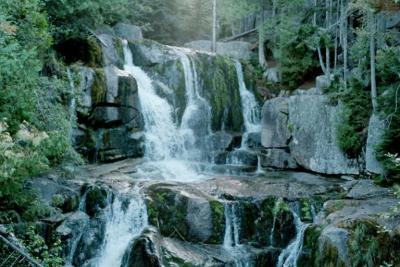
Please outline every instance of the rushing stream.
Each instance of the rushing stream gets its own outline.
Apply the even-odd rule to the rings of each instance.
[[[134,238],[138,236],[147,225],[148,223],[147,209],[143,197],[140,192],[140,188],[137,186],[129,192],[129,199],[124,199],[118,196],[114,200],[108,211],[107,218],[109,219],[106,225],[105,238],[98,262],[97,267],[102,267],[121,266],[122,258],[130,243]]]

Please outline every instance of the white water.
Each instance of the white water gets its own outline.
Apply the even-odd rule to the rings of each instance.
[[[261,132],[260,113],[260,107],[256,100],[256,99],[253,93],[247,89],[244,79],[243,69],[241,64],[239,61],[235,61],[235,65],[238,78],[239,90],[241,99],[241,103],[243,114],[245,130],[243,137],[244,142],[246,142],[247,136],[250,133]],[[242,145],[243,148],[243,142]]]
[[[196,84],[196,72],[191,70],[190,62],[187,57],[181,56],[185,71],[186,89],[188,96],[188,104],[184,114],[186,123],[182,123],[183,127],[178,128],[173,119],[173,109],[167,101],[156,94],[151,78],[140,68],[133,65],[133,59],[131,51],[128,46],[126,41],[123,41],[125,62],[124,69],[135,78],[138,84],[138,90],[145,127],[145,157],[148,162],[139,167],[138,172],[144,179],[162,178],[168,180],[189,181],[198,180],[200,177],[187,161],[195,153],[189,149],[195,147],[195,139],[193,130],[188,125],[192,117],[193,110],[197,110],[195,104],[189,104],[195,102],[197,93]]]
[[[297,267],[297,261],[299,257],[302,250],[304,238],[304,234],[309,224],[302,223],[300,217],[294,212],[292,212],[293,214],[296,227],[296,236],[294,240],[289,244],[289,246],[282,251],[279,257],[277,267]]]
[[[240,166],[245,164],[242,159],[243,155],[240,154],[240,151],[243,150],[251,151],[248,146],[249,133],[260,133],[261,129],[260,111],[260,107],[253,93],[247,89],[244,79],[243,69],[241,63],[235,59],[235,66],[237,74],[241,101],[241,104],[244,122],[244,130],[242,138],[241,147],[235,151],[230,153],[227,159],[227,164],[232,165],[236,165]],[[263,173],[262,169],[260,165],[260,160],[258,156],[257,161],[257,169],[256,173]]]
[[[110,207],[108,216],[109,220],[106,225],[105,240],[96,267],[116,267],[121,266],[123,256],[132,240],[140,234],[147,225],[148,219],[146,206],[139,187],[136,187],[129,192],[133,195],[129,195],[129,203],[127,206],[120,197],[116,197],[111,207]]]
[[[186,53],[188,52],[181,48],[174,47],[174,49],[179,58],[184,70],[186,94],[186,108],[183,114],[181,124],[179,128],[180,134],[185,138],[186,152],[185,159],[190,160],[200,160],[204,158],[201,147],[198,144],[200,138],[205,139],[211,132],[211,108],[209,104],[199,93],[199,81],[196,66],[194,62]]]
[[[251,267],[252,265],[251,259],[251,255],[247,252],[245,247],[240,244],[240,239],[239,235],[240,231],[240,222],[237,213],[236,208],[234,204],[225,204],[225,210],[224,208],[225,218],[225,230],[223,246],[228,253],[234,260],[235,267]]]

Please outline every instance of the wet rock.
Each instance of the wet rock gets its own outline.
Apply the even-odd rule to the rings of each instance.
[[[90,266],[87,261],[97,256],[101,248],[101,246],[105,237],[105,233],[106,223],[107,220],[104,214],[100,214],[90,220],[89,224],[83,233],[78,243],[77,248],[73,257],[73,264],[76,266]]]
[[[233,136],[230,134],[223,131],[219,132],[217,132],[208,137],[208,143],[212,151],[224,151],[228,149],[231,144],[233,140]]]
[[[253,166],[257,166],[258,164],[258,158],[256,153],[252,151],[248,150],[243,150],[239,149],[228,153],[227,156],[227,163],[230,164],[236,165]]]
[[[366,154],[365,158],[366,164],[366,171],[377,174],[382,174],[384,170],[381,163],[377,160],[376,155],[376,149],[378,145],[382,143],[383,134],[386,127],[385,122],[376,114],[372,114],[369,122],[368,131],[368,135],[366,147]]]
[[[261,155],[261,166],[265,168],[291,169],[295,169],[299,167],[298,166],[296,162],[293,158],[288,150],[289,149],[263,149]]]
[[[39,196],[43,202],[50,206],[54,206],[60,208],[62,211],[67,212],[75,211],[78,207],[80,199],[79,193],[79,186],[74,184],[68,184],[61,179],[58,175],[50,175],[48,176],[38,177],[29,182],[30,184],[35,191],[38,192]]]
[[[123,54],[122,56],[121,51],[118,51],[117,47],[121,45],[118,40],[117,40],[111,35],[105,34],[101,34],[97,36],[101,42],[102,46],[103,56],[104,62],[106,66],[110,65],[114,65],[119,67],[122,68],[124,63]]]
[[[94,81],[95,77],[95,73],[93,69],[85,67],[80,67],[79,71],[80,79],[79,92],[77,100],[77,110],[78,114],[85,116],[89,116],[90,111],[92,106],[92,88]]]
[[[187,212],[186,219],[188,223],[189,228],[191,229],[190,234],[195,240],[200,240],[200,242],[204,242],[208,240],[212,234],[213,229],[212,212],[209,202],[205,199],[199,198],[189,198],[187,206]]]
[[[149,187],[148,193],[149,197],[147,203],[150,225],[157,226],[160,232],[164,236],[173,236],[179,239],[193,242],[214,243],[222,243],[224,224],[224,217],[222,204],[214,200],[208,198],[201,194],[199,195],[191,190],[188,192],[182,191],[167,187],[159,186]]]
[[[348,249],[348,239],[349,233],[344,229],[329,226],[323,230],[319,239],[319,250],[320,256],[319,263],[322,266],[334,265],[337,266],[351,266],[349,258]]]
[[[104,188],[97,186],[89,186],[86,190],[85,209],[86,213],[90,216],[92,217],[94,216],[104,209],[109,203],[108,199],[109,195],[109,192]]]
[[[114,27],[115,35],[122,39],[125,39],[129,41],[133,41],[142,40],[143,38],[142,32],[140,27],[128,24],[122,23],[117,23]]]
[[[149,229],[135,240],[133,241],[128,250],[125,254],[122,261],[122,266],[131,267],[162,267],[162,258],[160,254],[160,249],[158,246],[159,243],[155,229]]]
[[[262,147],[261,142],[261,133],[257,132],[258,133],[249,133],[247,136],[246,144],[248,148],[253,149],[260,149]]]
[[[75,251],[73,251],[74,247],[80,240],[80,238],[88,225],[89,225],[89,216],[83,212],[79,211],[74,213],[67,217],[61,225],[57,227],[56,232],[60,237],[63,245],[63,255],[67,262],[71,263],[73,255]]]

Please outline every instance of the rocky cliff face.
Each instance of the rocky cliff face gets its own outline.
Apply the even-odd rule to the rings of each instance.
[[[350,159],[341,151],[337,142],[337,128],[343,108],[340,104],[332,104],[328,97],[322,94],[322,89],[325,85],[321,76],[317,81],[317,88],[306,90],[298,90],[290,97],[280,97],[269,100],[264,104],[263,111],[262,144],[264,148],[262,156],[263,160],[262,165],[268,167],[285,169],[300,166],[307,170],[324,174],[348,174],[357,175],[364,171],[375,173],[381,173],[382,169],[375,158],[374,149],[379,144],[382,132],[384,128],[376,114],[371,119],[365,156],[358,159]]]
[[[162,45],[156,42],[148,40],[143,40],[140,32],[137,27],[123,24],[117,24],[114,29],[110,28],[99,29],[97,35],[98,46],[102,49],[102,64],[94,68],[77,65],[71,68],[78,78],[75,82],[75,89],[78,93],[76,111],[79,125],[74,134],[76,146],[79,151],[93,161],[113,161],[131,157],[143,157],[143,132],[144,128],[136,80],[124,70],[124,56],[122,44],[122,39],[127,39],[129,48],[132,52],[134,65],[141,67],[152,79],[152,84],[159,96],[167,100],[173,108],[173,119],[178,126],[181,122],[185,111],[188,105],[187,78],[184,74],[188,71],[182,64],[182,53],[186,54],[190,59],[199,96],[203,98],[209,107],[201,107],[201,111],[210,108],[211,114],[211,122],[207,122],[204,112],[198,114],[196,121],[192,120],[191,124],[199,135],[209,128],[214,132],[223,131],[236,135],[243,131],[243,119],[237,74],[234,61],[227,57]]]

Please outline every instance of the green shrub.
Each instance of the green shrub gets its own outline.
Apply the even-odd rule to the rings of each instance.
[[[368,124],[372,109],[369,90],[363,86],[359,81],[352,79],[350,82],[346,91],[342,90],[337,93],[344,106],[344,110],[341,116],[341,120],[337,129],[337,142],[342,151],[346,153],[349,157],[354,158],[358,157],[362,152],[363,148],[366,144]],[[340,91],[340,87],[338,87]]]
[[[379,80],[379,89],[382,93],[378,100],[380,109],[383,113],[383,118],[387,123],[387,127],[384,133],[382,142],[377,149],[377,153],[378,159],[382,162],[386,172],[386,181],[390,183],[400,181],[400,167],[396,165],[392,159],[388,157],[388,153],[393,154],[400,154],[400,83],[399,79],[400,67],[400,47],[389,47],[377,52],[377,68]]]
[[[37,233],[35,226],[31,225],[28,228],[23,241],[29,253],[37,260],[41,262],[44,266],[49,267],[63,267],[64,262],[61,256],[62,249],[61,242],[60,238],[51,238],[55,240],[50,240],[51,244],[47,244],[44,238]]]

